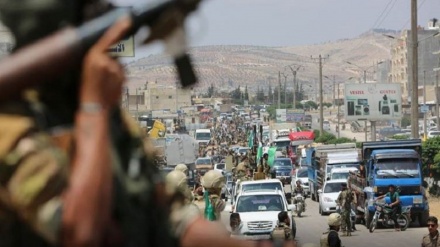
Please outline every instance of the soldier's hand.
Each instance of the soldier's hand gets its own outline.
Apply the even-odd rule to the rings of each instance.
[[[122,85],[125,79],[124,70],[120,64],[108,54],[108,48],[122,39],[131,26],[131,20],[128,18],[122,18],[115,23],[88,52],[83,60],[82,83],[80,91],[80,103],[95,103],[101,105],[105,110],[113,107],[118,104],[122,89]]]

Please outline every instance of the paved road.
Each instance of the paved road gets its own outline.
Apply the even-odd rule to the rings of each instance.
[[[351,237],[341,237],[343,246],[348,247],[381,247],[385,246],[390,247],[405,247],[420,246],[422,236],[428,233],[427,228],[411,227],[402,232],[395,232],[394,229],[386,228],[382,228],[376,229],[374,233],[369,233],[365,226],[357,224],[357,231],[353,233]],[[297,239],[301,245],[301,243],[314,243],[319,245],[319,240],[322,233],[326,231],[326,222],[327,216],[321,216],[318,212],[318,203],[307,198],[307,210],[301,218],[295,218],[298,229],[297,232]],[[229,229],[229,212],[223,212],[222,217],[222,221]]]

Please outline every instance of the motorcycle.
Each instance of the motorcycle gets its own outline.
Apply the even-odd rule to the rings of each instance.
[[[392,212],[392,208],[386,204],[384,203],[376,203],[376,202],[372,205],[374,205],[376,210],[372,219],[369,229],[370,233],[373,233],[377,226],[378,221],[381,219],[381,222],[384,227],[392,227],[394,226],[394,222],[392,218],[391,219]],[[411,209],[412,206],[402,206],[401,213],[397,215],[397,221],[400,226],[401,230],[401,231],[405,231],[408,227],[411,221],[410,213]]]
[[[305,212],[305,202],[303,194],[299,193],[297,193],[294,198],[295,206],[295,212],[296,212],[298,217],[301,217],[301,213]]]

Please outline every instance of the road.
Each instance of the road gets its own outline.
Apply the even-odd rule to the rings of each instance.
[[[389,228],[382,228],[376,229],[374,233],[369,233],[368,228],[367,230],[364,225],[356,225],[358,231],[352,233],[352,237],[341,237],[342,245],[346,247],[368,247],[399,246],[403,247],[416,246],[420,246],[423,235],[427,234],[428,232],[427,228],[411,227],[402,232],[397,232]],[[326,231],[327,225],[326,221],[328,216],[321,216],[318,212],[318,203],[307,198],[307,210],[302,218],[294,217],[297,225],[297,240],[299,241],[300,245],[304,243],[314,243],[319,245],[319,241],[322,233]],[[222,212],[222,221],[229,229],[229,212]]]

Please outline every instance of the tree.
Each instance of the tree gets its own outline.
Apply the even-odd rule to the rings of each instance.
[[[243,96],[244,100],[248,101],[249,99],[249,97],[247,85],[245,87],[244,98]]]
[[[435,138],[430,138],[423,142],[422,145],[422,170],[425,175],[432,175],[437,181],[440,177],[440,165],[439,167],[440,159],[440,137],[433,137]]]
[[[271,85],[269,84],[268,94],[268,98],[269,102],[273,104],[274,103],[272,89]]]
[[[210,98],[214,96],[215,90],[213,84],[211,84],[208,88],[207,97]]]
[[[259,85],[257,89],[256,101],[259,102],[265,102],[264,92],[263,89],[260,89]]]

